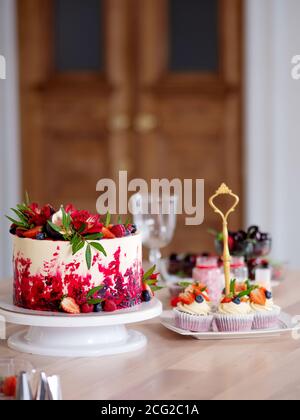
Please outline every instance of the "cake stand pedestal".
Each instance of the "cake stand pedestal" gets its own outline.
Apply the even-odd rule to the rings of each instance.
[[[62,357],[93,357],[123,353],[139,350],[147,344],[147,338],[138,331],[127,329],[125,325],[151,319],[160,315],[162,311],[162,305],[160,301],[154,298],[151,302],[142,304],[132,308],[109,313],[97,313],[74,315],[26,310],[13,305],[9,296],[5,296],[0,302],[0,315],[5,318],[6,322],[30,327],[15,334],[8,338],[8,345],[12,350],[39,355]]]

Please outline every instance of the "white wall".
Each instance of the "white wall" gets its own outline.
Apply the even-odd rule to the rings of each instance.
[[[6,80],[0,80],[0,279],[11,274],[11,245],[8,232],[9,223],[5,220],[4,215],[8,213],[10,207],[15,206],[19,199],[19,149],[18,108],[17,69],[16,39],[15,6],[15,0],[0,0],[0,54],[5,56],[6,62]]]
[[[300,267],[300,224],[298,218],[300,214],[300,194],[298,188],[300,181],[300,81],[293,80],[291,76],[291,60],[293,56],[300,53],[300,0],[246,0],[246,159],[247,223],[260,225],[274,235],[273,257],[289,261],[292,267]]]

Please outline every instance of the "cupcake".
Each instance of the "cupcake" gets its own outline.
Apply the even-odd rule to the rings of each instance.
[[[230,294],[223,297],[214,316],[216,326],[219,332],[242,332],[251,330],[254,318],[254,315],[250,305],[250,301],[249,296],[252,289],[245,287],[244,290],[238,291],[235,280],[232,280],[230,287]]]
[[[173,310],[175,314],[175,325],[181,329],[188,330],[195,332],[206,332],[210,331],[212,327],[213,317],[211,303],[206,288],[196,283],[187,287],[184,292],[179,295],[177,306]]]
[[[278,324],[279,317],[281,310],[280,306],[275,305],[272,296],[271,292],[262,287],[256,287],[250,294],[250,304],[251,308],[254,313],[253,329],[267,329],[276,327]]]

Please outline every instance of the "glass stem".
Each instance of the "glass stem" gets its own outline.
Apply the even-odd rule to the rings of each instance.
[[[152,265],[156,265],[156,268],[159,269],[161,256],[162,256],[160,250],[157,248],[153,248],[155,249],[151,249],[149,253],[149,260]]]

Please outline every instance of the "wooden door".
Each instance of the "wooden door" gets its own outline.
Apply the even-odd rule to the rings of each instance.
[[[242,77],[242,0],[18,0],[20,61],[23,185],[37,201],[59,204],[71,201],[84,208],[95,209],[97,181],[102,178],[115,178],[119,170],[128,170],[129,177],[156,178],[205,178],[206,200],[222,181],[227,182],[234,191],[242,195]],[[172,248],[177,251],[212,249],[212,241],[207,232],[207,227],[218,227],[218,220],[206,205],[204,226],[184,227],[184,218],[180,216]],[[242,207],[232,219],[234,227],[240,227],[242,222]]]
[[[119,169],[130,170],[129,156],[131,131],[130,124],[133,91],[132,86],[130,31],[131,23],[130,0],[18,0],[20,59],[22,138],[23,185],[35,200],[59,204],[71,201],[83,208],[94,210],[97,196],[96,183],[100,178],[114,177]]]
[[[220,229],[220,221],[212,211],[207,202],[209,197],[223,181],[242,197],[242,100],[242,33],[241,29],[242,17],[242,1],[238,0],[136,0],[137,27],[137,90],[135,130],[139,165],[137,169],[139,175],[147,179],[156,178],[199,178],[205,180],[206,203],[205,210],[205,223],[200,226],[184,226],[184,216],[179,217],[177,231],[171,249],[179,251],[213,250],[213,240],[207,232],[208,228]],[[242,224],[242,205],[231,220],[233,228],[240,228]]]

